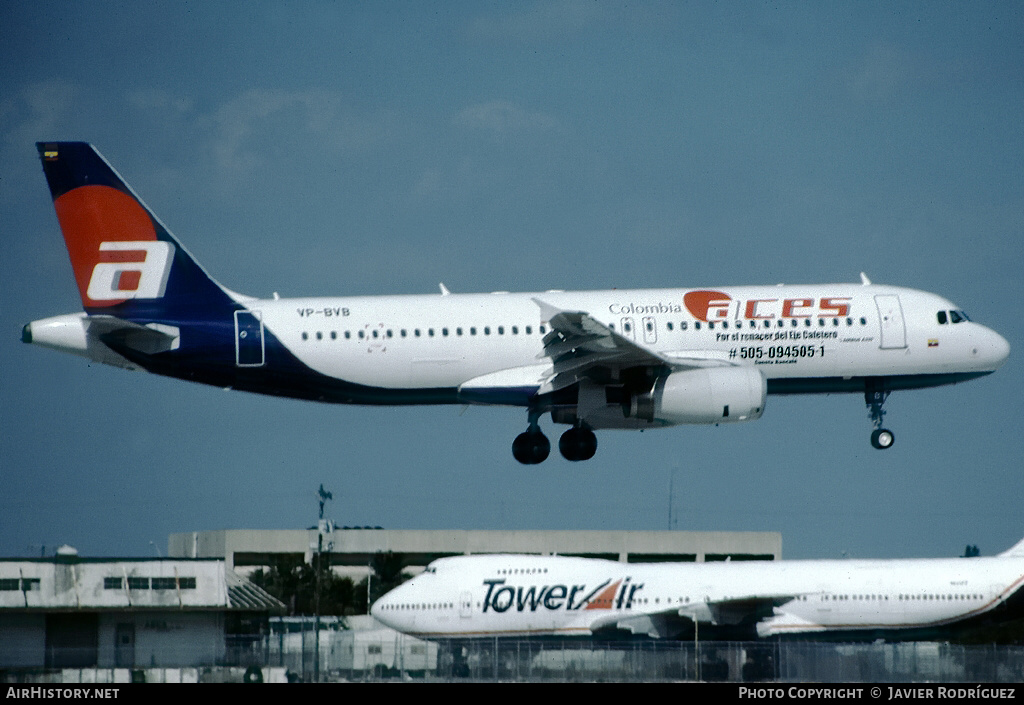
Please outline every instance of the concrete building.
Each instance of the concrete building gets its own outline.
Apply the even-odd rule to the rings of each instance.
[[[367,528],[336,528],[324,534],[324,548],[330,551],[332,564],[337,572],[363,576],[374,554],[389,552],[402,555],[406,566],[415,569],[443,556],[483,553],[553,554],[604,558],[628,562],[744,560],[779,560],[783,543],[779,532],[616,531],[474,530],[387,530]],[[304,530],[223,530],[170,534],[168,545],[169,556],[181,558],[215,558],[223,560],[231,570],[269,566],[274,559],[287,556],[300,557],[309,563],[318,541],[318,529]]]
[[[66,550],[52,559],[0,559],[0,668],[74,668],[85,667],[120,668],[222,664],[231,659],[233,650],[249,648],[265,632],[268,613],[284,611],[284,604],[229,570],[221,559],[134,559],[82,558]]]

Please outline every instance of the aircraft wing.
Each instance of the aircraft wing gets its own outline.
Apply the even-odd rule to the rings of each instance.
[[[704,622],[719,626],[756,626],[768,621],[773,622],[779,620],[775,609],[796,598],[795,594],[794,595],[750,596],[711,601],[699,601],[680,606],[668,607],[661,611],[626,615],[610,615],[590,626],[592,632],[620,630],[636,635],[642,634],[654,638],[673,638],[691,622]]]
[[[721,600],[699,602],[679,609],[679,613],[697,621],[709,621],[714,624],[731,626],[756,623],[775,616],[775,609],[795,599],[796,595],[759,596],[754,595]]]
[[[551,359],[553,369],[539,391],[545,393],[565,388],[602,370],[622,369],[629,367],[659,367],[667,369],[684,369],[731,364],[725,355],[711,354],[700,351],[684,352],[667,355],[660,354],[625,337],[582,311],[563,311],[535,297],[533,300],[541,310],[542,318],[548,322],[552,330],[543,338],[544,350],[538,357]]]

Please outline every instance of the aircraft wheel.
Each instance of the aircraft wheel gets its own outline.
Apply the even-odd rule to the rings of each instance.
[[[516,436],[512,448],[515,459],[521,463],[529,465],[542,463],[550,454],[550,442],[544,434],[538,431],[532,432],[528,431]]]
[[[566,459],[572,461],[581,461],[590,459],[594,456],[597,446],[597,440],[595,434],[588,428],[570,428],[561,437],[559,443],[559,450]]]
[[[871,435],[871,443],[874,448],[879,449],[888,449],[894,444],[894,434],[890,431],[886,429],[877,429]]]

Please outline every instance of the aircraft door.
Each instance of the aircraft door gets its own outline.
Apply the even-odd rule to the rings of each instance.
[[[654,317],[647,316],[642,318],[644,343],[653,344],[657,342],[657,325]]]
[[[236,358],[236,367],[255,367],[263,365],[265,351],[261,311],[248,311],[240,310],[234,312],[235,326]]]
[[[628,317],[623,317],[620,322],[620,333],[627,339],[635,341],[636,339],[634,318]]]
[[[880,349],[898,349],[907,348],[905,324],[900,301],[898,295],[876,295],[875,300],[879,316],[880,330]]]
[[[470,618],[472,615],[472,594],[468,591],[460,592],[459,603],[459,614],[460,618]]]

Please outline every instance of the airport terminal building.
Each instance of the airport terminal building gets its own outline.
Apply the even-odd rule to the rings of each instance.
[[[607,559],[626,562],[695,562],[737,560],[779,560],[782,555],[782,538],[779,532],[620,531],[616,530],[390,530],[366,527],[337,528],[324,525],[323,545],[336,572],[356,576],[364,576],[374,555],[389,552],[402,556],[405,566],[413,573],[438,557],[490,553],[553,554]],[[224,561],[228,569],[243,571],[271,565],[275,559],[288,556],[309,562],[321,538],[317,528],[305,530],[219,530],[171,534],[168,543],[169,556],[179,558],[216,558]]]
[[[51,558],[23,559],[0,559],[0,668],[122,668],[209,665],[222,663],[232,650],[251,648],[267,633],[268,615],[284,613],[285,605],[229,569],[218,559],[150,559],[84,558],[66,550]]]

